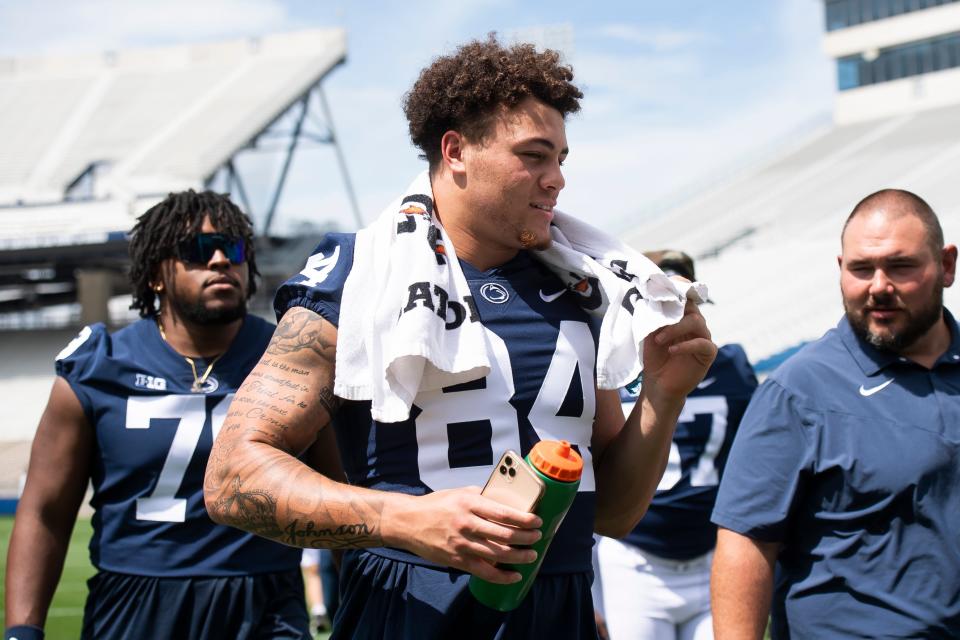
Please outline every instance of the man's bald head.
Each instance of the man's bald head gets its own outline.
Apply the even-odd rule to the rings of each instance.
[[[865,197],[856,205],[844,224],[841,239],[842,244],[847,228],[853,219],[861,215],[882,211],[886,214],[896,217],[904,215],[913,215],[920,219],[926,231],[928,245],[934,256],[940,255],[944,247],[944,235],[937,216],[927,202],[912,192],[898,189],[883,189]]]

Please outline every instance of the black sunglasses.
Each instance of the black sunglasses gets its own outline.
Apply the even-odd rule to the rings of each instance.
[[[217,249],[221,250],[229,261],[234,264],[242,264],[246,259],[246,247],[243,239],[218,233],[198,233],[177,245],[175,254],[178,258],[186,263],[201,264],[207,264],[215,253]]]

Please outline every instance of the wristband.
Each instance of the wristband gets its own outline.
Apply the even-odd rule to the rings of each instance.
[[[45,636],[43,628],[31,625],[16,625],[5,629],[4,640],[44,640]]]

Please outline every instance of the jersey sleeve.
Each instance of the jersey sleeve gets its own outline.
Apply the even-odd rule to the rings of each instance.
[[[788,525],[797,497],[802,494],[804,478],[808,477],[812,450],[807,431],[816,416],[801,406],[798,400],[774,380],[767,380],[760,386],[749,405],[736,436],[720,484],[719,491],[711,520],[719,526],[764,542],[778,542],[785,539]]]
[[[755,371],[741,345],[737,344],[727,344],[720,348],[727,355],[738,378],[741,382],[743,387],[751,394],[758,386],[758,382]]]
[[[352,266],[355,234],[330,233],[326,235],[307,260],[303,269],[281,285],[274,298],[274,308],[278,321],[292,307],[303,307],[315,312],[335,326],[339,326],[339,316],[343,287]]]
[[[93,414],[93,403],[86,383],[92,376],[102,354],[107,350],[110,338],[106,327],[101,322],[83,328],[75,338],[62,349],[55,359],[55,369],[58,376],[65,379],[79,400],[89,420]]]

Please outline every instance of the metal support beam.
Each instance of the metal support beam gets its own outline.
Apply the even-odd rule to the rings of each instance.
[[[228,172],[227,179],[227,190],[232,194],[234,185],[246,212],[252,218],[252,208],[244,187],[241,178],[236,170],[232,157],[227,163],[226,167]]]
[[[302,108],[293,131],[278,181],[276,186],[267,211],[264,226],[262,231],[262,235],[269,236],[269,231],[286,179],[292,160],[294,152],[299,141],[301,129],[309,108],[309,101],[310,93],[307,93],[301,101]]]
[[[348,198],[350,201],[356,223],[358,228],[363,227],[363,222],[358,204],[343,154],[337,138],[331,113],[322,86],[318,85],[316,89],[319,97],[321,106],[323,110],[329,134],[329,141],[333,146],[340,168]]]

